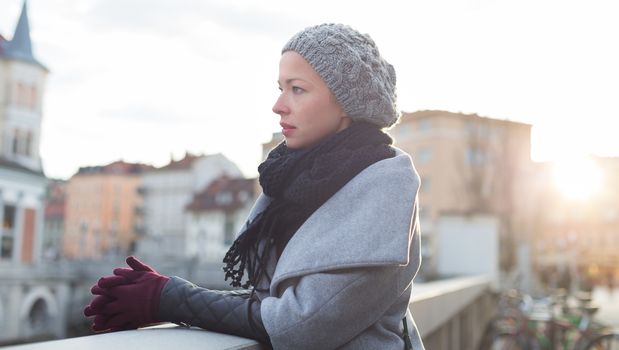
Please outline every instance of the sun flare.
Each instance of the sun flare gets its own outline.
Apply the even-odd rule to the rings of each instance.
[[[564,196],[569,199],[582,200],[586,200],[601,190],[602,173],[598,165],[591,158],[581,157],[583,158],[569,159],[556,162],[553,169],[554,183],[558,191]]]

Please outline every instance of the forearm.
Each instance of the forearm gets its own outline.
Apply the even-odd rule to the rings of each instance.
[[[261,318],[260,307],[260,301],[256,298],[250,298],[250,291],[246,290],[225,291],[211,290],[199,287],[178,277],[172,277],[163,290],[160,298],[159,317],[161,321],[166,321],[186,324],[199,327],[204,329],[254,339],[264,343],[270,343],[269,336],[265,329]]]

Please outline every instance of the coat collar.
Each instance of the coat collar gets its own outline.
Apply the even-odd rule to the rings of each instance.
[[[409,155],[396,148],[396,156],[376,163],[365,169],[343,187],[310,216],[288,243],[277,264],[271,284],[273,290],[281,280],[310,273],[363,266],[406,265],[409,261],[411,241],[414,233],[418,231],[417,206],[417,196],[420,180]],[[260,195],[250,215],[250,220],[267,207],[272,200],[265,195]]]

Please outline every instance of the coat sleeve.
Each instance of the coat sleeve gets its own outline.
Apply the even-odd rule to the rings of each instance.
[[[289,282],[279,297],[268,297],[263,299],[261,307],[263,321],[274,349],[335,349],[345,344],[380,319],[406,287],[398,285],[399,281],[398,274],[402,273],[403,266],[390,266],[355,268],[310,274]]]
[[[269,345],[269,337],[263,325],[260,310],[260,300],[252,296],[250,290],[238,290],[228,291],[212,290],[199,287],[179,277],[171,277],[162,290],[160,299],[159,316],[160,320],[199,327],[208,330],[254,339]]]

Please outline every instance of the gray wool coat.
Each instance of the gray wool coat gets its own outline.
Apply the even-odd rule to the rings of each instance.
[[[396,148],[396,156],[376,163],[365,169],[343,187],[306,220],[289,242],[278,261],[270,266],[272,279],[267,292],[260,294],[262,320],[275,349],[404,349],[402,317],[407,317],[413,349],[423,349],[422,341],[408,309],[413,279],[420,266],[420,240],[417,196],[420,180],[409,155]],[[271,199],[261,194],[249,215],[250,220],[267,207]]]
[[[199,326],[206,329],[269,341],[274,349],[318,350],[339,349],[404,349],[402,318],[406,317],[413,348],[423,350],[423,345],[408,309],[413,279],[420,266],[420,244],[417,195],[420,182],[409,155],[396,148],[396,156],[376,163],[365,169],[346,184],[308,218],[290,240],[277,262],[273,256],[266,269],[271,278],[259,281],[256,291],[261,303],[251,303],[248,290],[226,292],[203,289],[177,277],[172,277],[162,291],[159,312],[160,320]],[[250,213],[248,223],[265,209],[272,199],[261,194]]]

